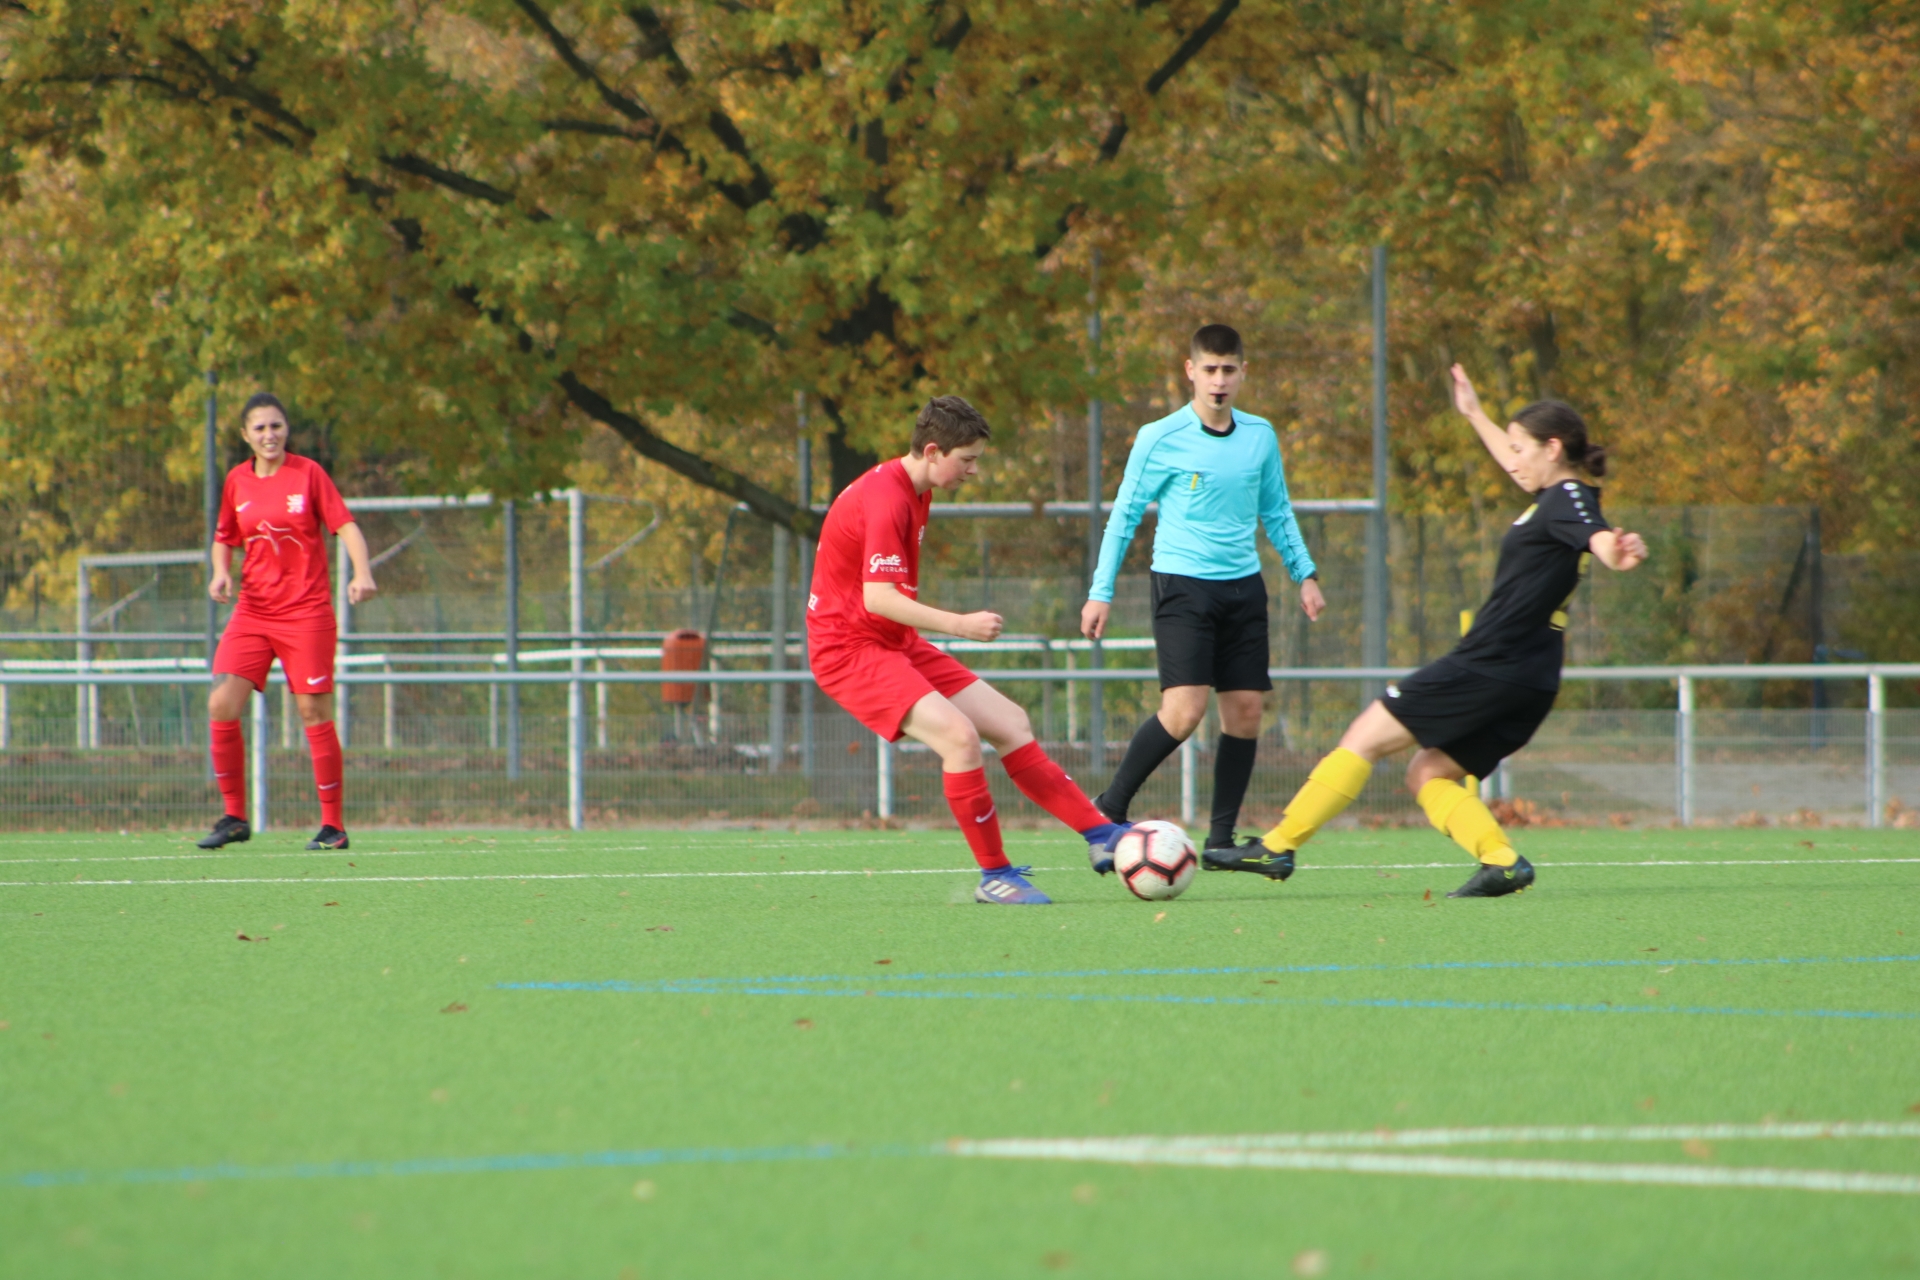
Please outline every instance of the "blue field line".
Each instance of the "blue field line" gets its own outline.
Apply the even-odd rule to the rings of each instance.
[[[1234,976],[1246,975],[1610,968],[1736,967],[1841,964],[1892,964],[1920,962],[1920,954],[1841,957],[1614,959],[1555,961],[1447,961],[1406,964],[1316,964],[1261,966],[1216,966],[1070,969],[1045,971],[1013,970],[736,977],[701,977],[663,981],[727,985],[847,983],[868,987],[878,983],[947,981],[1042,980],[1132,977]],[[640,990],[631,986],[610,986],[589,982],[565,989]],[[499,984],[505,989],[515,989],[524,984]]]
[[[727,995],[875,999],[1030,1001],[1093,1003],[1282,1007],[1371,1008],[1520,1012],[1671,1014],[1748,1017],[1920,1021],[1920,1013],[1900,1011],[1818,1009],[1797,1010],[1709,1006],[1616,1005],[1611,1003],[1477,1001],[1452,999],[1224,996],[1184,995],[1165,993],[1062,993],[1056,992],[885,990],[856,987],[714,984],[695,980],[632,983],[615,980],[599,982],[544,981],[495,984],[501,990],[674,995]]]
[[[738,1164],[828,1160],[853,1156],[870,1157],[939,1154],[939,1149],[903,1144],[854,1147],[846,1144],[819,1144],[737,1148],[712,1147],[617,1150],[581,1153],[534,1153],[507,1155],[320,1162],[257,1166],[223,1163],[213,1165],[97,1172],[78,1170],[20,1173],[5,1179],[16,1187],[33,1188],[98,1184],[144,1184],[247,1180],[328,1179],[700,1164]]]

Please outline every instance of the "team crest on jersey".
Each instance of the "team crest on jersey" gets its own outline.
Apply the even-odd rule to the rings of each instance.
[[[903,558],[899,555],[883,555],[876,553],[870,557],[869,566],[869,572],[877,572],[884,569],[899,572],[904,572]]]
[[[288,494],[287,499],[287,510],[289,514],[304,514],[304,494]]]

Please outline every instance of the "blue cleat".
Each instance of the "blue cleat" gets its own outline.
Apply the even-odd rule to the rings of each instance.
[[[1048,905],[1053,901],[1025,878],[1031,867],[1009,866],[985,872],[973,895],[977,903],[1020,905]]]
[[[1091,867],[1095,873],[1103,876],[1112,872],[1114,867],[1113,853],[1120,837],[1133,827],[1134,823],[1122,821],[1105,823],[1087,830],[1081,833],[1088,843],[1088,855]]]

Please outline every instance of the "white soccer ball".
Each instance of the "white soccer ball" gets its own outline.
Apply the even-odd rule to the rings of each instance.
[[[1171,821],[1149,820],[1137,824],[1119,838],[1114,850],[1114,865],[1116,873],[1136,897],[1152,902],[1177,898],[1191,883],[1198,869],[1198,858],[1194,845],[1181,827]]]

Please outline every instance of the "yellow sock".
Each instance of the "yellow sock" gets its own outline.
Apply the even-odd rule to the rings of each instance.
[[[1356,753],[1343,748],[1337,748],[1315,766],[1306,782],[1287,806],[1281,822],[1263,837],[1263,844],[1272,852],[1296,851],[1327,821],[1340,813],[1359,796],[1372,770],[1371,763]]]
[[[1416,798],[1434,827],[1453,840],[1484,864],[1505,867],[1514,865],[1518,858],[1507,836],[1486,806],[1458,783],[1443,779],[1434,779],[1423,786]]]

